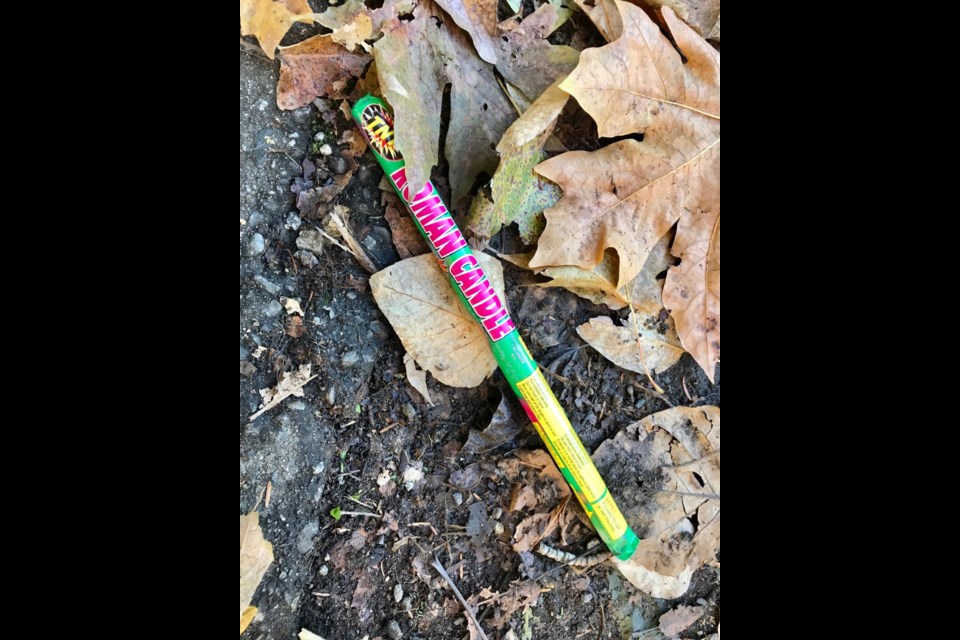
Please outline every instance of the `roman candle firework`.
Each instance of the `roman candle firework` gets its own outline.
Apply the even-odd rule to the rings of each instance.
[[[396,148],[392,117],[384,102],[375,96],[367,95],[353,106],[352,113],[375,156],[408,209],[422,235],[440,264],[461,301],[485,331],[498,364],[557,465],[604,542],[617,557],[626,561],[633,553],[640,541],[627,523],[559,403],[519,335],[504,302],[500,299],[432,183],[413,185],[408,182],[403,157]]]

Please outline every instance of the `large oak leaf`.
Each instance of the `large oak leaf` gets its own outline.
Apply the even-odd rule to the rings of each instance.
[[[676,319],[681,342],[712,379],[719,351],[720,88],[720,54],[665,6],[662,12],[677,49],[642,9],[617,1],[625,25],[622,37],[605,47],[583,51],[578,68],[561,84],[596,121],[601,136],[610,137],[644,133],[643,142],[625,139],[595,152],[571,152],[548,160],[537,167],[539,174],[561,185],[565,194],[558,204],[545,212],[547,224],[530,267],[573,265],[591,269],[603,259],[606,249],[616,249],[620,262],[618,287],[632,279],[641,269],[653,245],[680,219],[674,254],[684,260],[668,280],[663,297]]]

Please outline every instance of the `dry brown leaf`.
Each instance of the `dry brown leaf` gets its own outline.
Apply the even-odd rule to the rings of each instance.
[[[304,335],[305,331],[302,317],[294,315],[287,318],[284,324],[284,330],[287,335],[293,338],[298,338]]]
[[[656,597],[667,598],[680,597],[686,590],[693,572],[702,565],[713,562],[720,546],[720,409],[712,406],[672,408],[652,415],[627,427],[599,447],[592,457],[627,519],[642,541],[630,561],[615,561],[618,567],[635,586]]]
[[[318,375],[311,375],[311,364],[301,364],[296,372],[287,372],[281,371],[278,375],[278,383],[276,387],[266,388],[259,391],[262,398],[261,408],[249,417],[251,422],[264,413],[273,408],[289,396],[304,397],[303,387]],[[299,316],[291,316],[296,319]]]
[[[388,203],[385,210],[385,217],[391,230],[392,240],[400,258],[404,259],[429,253],[430,249],[419,232],[412,217],[404,213],[396,206]]]
[[[718,210],[720,146],[719,107],[719,53],[676,18],[668,7],[662,11],[689,63],[684,64],[679,53],[641,9],[621,2],[619,6],[625,19],[625,35],[610,45],[585,51],[576,70],[562,84],[595,119],[601,136],[610,137],[644,131],[644,141],[624,140],[592,153],[580,151],[563,154],[538,165],[537,172],[563,186],[564,196],[558,205],[546,211],[547,226],[530,266],[571,265],[592,269],[601,261],[607,248],[617,249],[620,264],[618,286],[624,285],[640,271],[651,249],[685,211]]]
[[[428,371],[441,383],[457,387],[476,387],[496,369],[497,365],[486,339],[486,335],[468,311],[464,308],[432,254],[426,254],[401,261],[373,275],[370,279],[371,289],[378,305],[397,333],[406,350],[422,368]],[[479,252],[476,257],[501,299],[505,300],[502,268],[498,260]]]
[[[450,120],[444,153],[449,165],[454,207],[472,187],[477,175],[482,172],[492,175],[498,160],[494,147],[514,118],[512,107],[497,84],[492,68],[476,55],[467,35],[431,2],[420,2],[411,21],[403,21],[375,44],[374,51],[381,90],[394,111],[396,148],[403,155],[412,192],[419,191],[429,178],[432,169],[437,163],[444,89],[450,83]]]
[[[521,431],[522,426],[513,414],[510,400],[507,396],[503,396],[488,426],[481,431],[476,429],[471,429],[466,442],[462,448],[462,453],[480,453],[487,452],[500,446],[513,439]]]
[[[362,624],[372,615],[372,607],[370,603],[370,599],[374,594],[380,581],[379,570],[375,573],[368,568],[362,571],[356,588],[353,594],[351,604],[351,608],[359,609],[357,614]]]
[[[523,241],[532,245],[542,233],[545,223],[542,211],[556,203],[560,196],[560,191],[556,184],[543,179],[534,172],[534,168],[544,157],[543,146],[552,133],[561,112],[569,99],[569,95],[552,85],[508,128],[497,147],[501,160],[491,182],[492,201],[478,197],[472,202],[467,224],[474,233],[486,237],[492,237],[505,225],[516,222]]]
[[[382,2],[380,7],[376,9],[369,9],[363,0],[347,0],[340,5],[332,5],[321,14],[316,15],[316,21],[322,25],[332,30],[334,34],[357,21],[358,17],[364,16],[372,22],[372,37],[378,37],[383,29],[394,26],[399,15],[411,12],[415,5],[415,0],[386,0]]]
[[[279,108],[287,110],[300,108],[309,104],[317,97],[330,95],[334,97],[339,96],[347,79],[361,75],[372,57],[364,52],[351,52],[333,40],[330,35],[318,35],[292,46],[280,48],[281,68],[277,88],[277,104]]]
[[[663,614],[660,618],[659,623],[659,630],[669,638],[675,637],[695,623],[702,616],[705,611],[705,607],[701,606],[691,606],[681,605],[676,608]]]
[[[360,14],[350,23],[332,33],[331,38],[336,42],[342,45],[350,51],[354,51],[359,44],[365,51],[370,52],[370,47],[365,41],[373,37],[373,23],[371,17],[365,14]]]
[[[575,0],[576,3],[592,21],[607,42],[612,42],[621,36],[623,29],[623,23],[614,0]]]
[[[512,493],[510,502],[508,507],[508,511],[512,512],[521,510],[528,507],[532,509],[536,507],[538,503],[538,499],[535,491],[533,487],[529,485],[517,486]]]
[[[684,351],[672,326],[665,334],[638,322],[636,327],[628,319],[625,326],[616,326],[608,316],[594,318],[577,328],[577,333],[603,356],[618,366],[639,373],[660,373],[674,365],[680,358]]]
[[[290,298],[282,297],[281,296],[280,300],[286,310],[288,315],[297,314],[301,316],[304,316],[302,309],[298,300]]]
[[[362,136],[354,129],[348,129],[341,134],[340,143],[347,145],[343,155],[356,158],[362,155],[366,152],[367,146],[366,142]]]
[[[264,539],[262,530],[259,524],[259,514],[254,511],[248,514],[240,516],[240,600],[241,634],[244,628],[243,622],[245,611],[248,607],[256,590],[268,568],[273,561],[273,553],[272,544]],[[246,612],[251,620],[253,615]]]
[[[660,277],[674,262],[670,254],[670,246],[674,236],[668,232],[651,250],[643,269],[633,280],[619,290],[615,284],[618,274],[619,263],[614,251],[608,250],[599,264],[591,270],[573,266],[559,266],[534,269],[529,265],[534,253],[516,254],[499,254],[498,257],[522,268],[532,270],[540,275],[551,278],[550,281],[534,284],[540,287],[562,287],[596,304],[603,304],[613,309],[620,309],[629,305],[637,312],[642,322],[661,322],[661,311],[665,308],[662,299],[663,281]],[[673,321],[668,318],[663,322],[674,332]]]
[[[527,552],[536,548],[539,543],[543,538],[548,536],[557,528],[558,522],[552,519],[550,513],[542,512],[524,519],[516,525],[513,548],[518,553]]]
[[[712,140],[719,136],[720,105],[720,53],[677,17],[671,9],[665,7],[662,13],[671,35],[675,38],[679,52],[642,9],[620,0],[616,0],[624,21],[624,35],[612,44],[583,52],[578,67],[560,87],[572,94],[597,123],[600,137],[614,137],[644,131],[647,127],[665,121],[678,127],[677,117],[695,115],[701,119],[689,120],[691,144],[702,148],[702,139]],[[685,64],[680,52],[688,59]]]
[[[249,606],[240,613],[240,634],[241,636],[257,613],[257,607]]]
[[[521,22],[512,17],[504,21],[497,27],[501,37],[497,41],[499,52],[497,69],[506,80],[521,91],[528,100],[534,101],[554,82],[564,77],[577,66],[579,51],[569,46],[551,44],[547,39],[571,14],[570,10],[548,3],[542,5]]]
[[[312,22],[312,11],[305,0],[284,0],[275,2],[274,0],[240,0],[240,19],[241,35],[255,35],[262,49],[270,59],[274,58],[275,50],[288,30],[298,19],[307,22]]]
[[[477,52],[482,59],[492,64],[497,62],[497,38],[496,34],[497,16],[497,3],[489,0],[435,0],[439,5],[447,12],[462,29],[469,33]]]
[[[514,613],[527,607],[535,606],[540,596],[540,589],[536,581],[528,580],[511,586],[508,590],[501,594],[487,590],[481,591],[480,596],[485,599],[493,598],[500,610],[493,617],[490,624],[494,628],[501,628],[509,622]]]
[[[643,0],[646,4],[655,8],[670,7],[678,17],[705,38],[719,40],[720,6],[720,0]]]
[[[429,392],[426,379],[426,372],[418,369],[414,360],[409,354],[404,354],[404,362],[407,380],[411,385],[424,399],[430,406],[434,405]]]
[[[714,381],[716,363],[720,361],[720,215],[718,202],[716,209],[688,211],[680,218],[672,252],[682,260],[679,266],[670,267],[663,292],[663,302],[675,321],[681,342],[707,374],[710,381]]]

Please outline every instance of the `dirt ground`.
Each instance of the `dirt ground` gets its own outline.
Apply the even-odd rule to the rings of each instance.
[[[259,506],[265,537],[274,544],[275,559],[253,600],[259,611],[245,637],[293,639],[303,627],[329,640],[402,637],[459,640],[469,637],[463,609],[429,563],[435,553],[466,598],[481,601],[480,591],[534,590],[535,603],[506,615],[497,603],[481,604],[478,616],[490,639],[505,638],[511,629],[518,638],[632,638],[655,626],[660,614],[678,604],[702,604],[709,613],[683,637],[703,637],[715,632],[719,616],[719,570],[701,568],[686,596],[676,601],[655,600],[634,590],[608,563],[581,572],[533,554],[513,551],[513,531],[524,513],[508,513],[512,484],[497,463],[512,458],[517,450],[543,448],[511,395],[504,401],[515,436],[493,448],[464,448],[471,431],[488,427],[508,388],[499,372],[475,389],[452,389],[429,381],[435,406],[429,407],[404,379],[403,348],[369,293],[368,275],[350,255],[328,244],[313,265],[296,258],[296,237],[317,223],[299,217],[290,183],[302,173],[301,161],[307,154],[317,163],[317,179],[331,180],[346,170],[335,139],[326,138],[335,152],[329,156],[316,155],[316,134],[330,128],[320,123],[315,107],[281,113],[273,102],[278,65],[255,53],[240,50],[240,513],[253,510],[269,481],[272,487],[269,507]],[[510,308],[533,355],[554,374],[549,380],[590,452],[622,428],[670,405],[719,404],[720,384],[711,385],[689,355],[659,378],[666,398],[651,395],[645,377],[614,367],[579,338],[574,327],[597,315],[623,316],[559,288],[531,288],[532,275],[506,264],[505,277]],[[366,154],[336,202],[349,207],[351,228],[381,268],[398,260],[379,198],[380,167]],[[307,362],[318,375],[301,398],[292,397],[249,424],[248,419],[260,404],[259,389],[276,385],[278,372],[293,370]],[[298,299],[303,305],[306,334],[296,339],[285,334],[280,296]],[[568,530],[566,549],[579,554],[595,534],[576,522]],[[492,244],[497,249],[518,250],[515,232],[507,231]],[[405,487],[401,473],[410,466],[422,469],[425,478]],[[329,514],[336,506],[345,512],[372,512],[377,517],[345,515],[337,521]],[[542,505],[557,497],[540,494]]]

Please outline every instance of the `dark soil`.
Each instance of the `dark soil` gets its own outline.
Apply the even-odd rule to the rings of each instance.
[[[660,614],[678,603],[706,605],[709,613],[686,636],[699,637],[715,632],[719,614],[719,570],[702,568],[687,594],[678,601],[656,601],[636,591],[607,563],[581,572],[533,554],[517,554],[512,547],[514,526],[528,513],[507,513],[513,485],[496,466],[518,448],[542,448],[528,424],[504,445],[479,452],[460,451],[471,431],[487,427],[507,388],[499,371],[476,389],[453,389],[429,381],[435,406],[429,407],[404,379],[403,348],[370,295],[367,274],[350,255],[329,244],[312,267],[295,258],[297,235],[318,222],[297,217],[290,186],[307,154],[331,177],[342,167],[336,140],[349,122],[323,123],[314,108],[280,114],[273,103],[276,66],[263,57],[241,50],[240,415],[240,513],[253,510],[269,481],[272,487],[269,507],[259,504],[265,537],[274,544],[275,559],[252,602],[260,611],[245,635],[251,638],[293,638],[303,627],[329,640],[391,637],[387,626],[394,620],[405,637],[458,640],[469,637],[462,607],[429,564],[434,553],[465,596],[479,601],[481,589],[501,592],[536,581],[541,595],[534,606],[514,612],[500,629],[491,625],[502,611],[495,603],[479,606],[478,618],[491,639],[504,637],[510,628],[521,638],[626,638],[655,625]],[[657,380],[667,392],[665,399],[651,392],[645,377],[614,367],[577,337],[575,327],[597,315],[624,315],[588,302],[563,289],[530,287],[535,277],[507,264],[505,271],[510,308],[531,352],[553,375],[549,380],[590,452],[625,426],[669,405],[719,404],[720,386],[711,384],[688,355]],[[365,155],[346,189],[333,202],[349,207],[351,227],[381,268],[397,260],[380,202],[380,168]],[[247,419],[260,405],[259,389],[276,385],[278,371],[290,371],[307,362],[319,377],[306,385],[304,398],[291,397],[250,424]],[[285,313],[275,309],[280,296],[295,298],[303,305],[305,334],[297,339],[285,333]],[[568,548],[578,554],[595,535],[584,525],[569,527]],[[315,134],[326,129],[334,155],[315,157]],[[403,482],[404,469],[420,465],[425,478],[408,489]],[[519,249],[512,229],[492,243],[509,252]],[[336,521],[330,514],[336,506],[345,512],[371,512],[379,517],[345,515]],[[377,476],[391,478],[382,492]],[[466,476],[475,486],[456,486]]]

